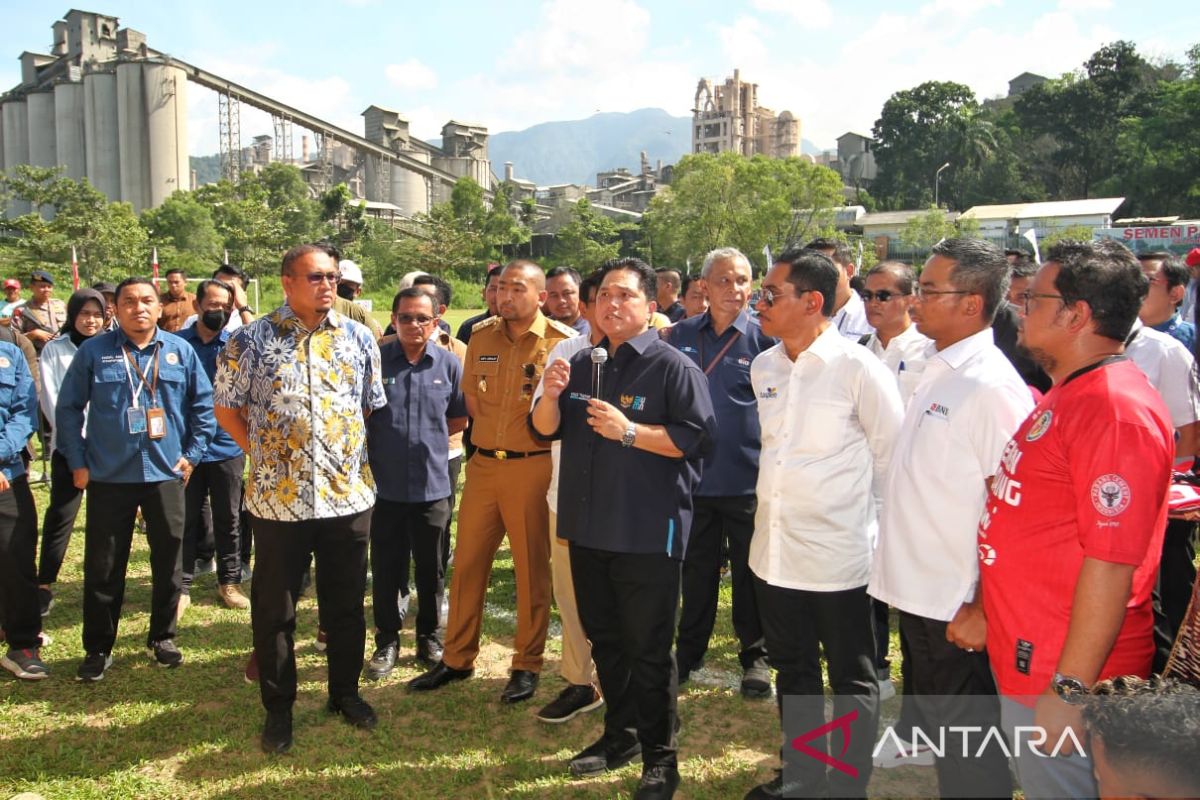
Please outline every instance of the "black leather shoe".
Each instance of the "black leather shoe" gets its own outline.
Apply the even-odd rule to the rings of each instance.
[[[600,739],[573,757],[569,763],[569,772],[576,777],[585,777],[598,775],[608,770],[615,770],[627,764],[641,754],[641,744],[636,739],[619,741],[610,740],[607,736],[602,736]]]
[[[440,661],[430,670],[407,683],[408,691],[426,691],[439,689],[449,683],[464,680],[473,675],[473,669],[461,670],[448,667],[444,662]]]
[[[676,767],[667,765],[655,765],[644,768],[639,785],[634,795],[634,800],[667,800],[673,797],[680,781],[680,776]]]
[[[338,698],[330,697],[327,703],[327,710],[332,713],[341,714],[347,723],[355,727],[365,730],[372,730],[376,727],[378,720],[377,716],[372,707],[357,694]]]
[[[292,713],[290,709],[282,711],[268,711],[260,741],[262,750],[268,754],[282,754],[289,751],[293,743],[292,726]]]
[[[443,654],[443,646],[436,636],[418,637],[416,657],[417,661],[428,668],[433,668],[439,663]]]
[[[804,787],[799,783],[783,783],[782,770],[776,770],[774,778],[768,782],[755,787],[744,796],[744,800],[773,800],[777,798],[802,796]]]
[[[524,670],[512,670],[510,680],[502,692],[500,699],[503,704],[514,704],[531,698],[536,691],[539,681],[539,673]]]
[[[394,642],[377,648],[372,658],[367,665],[365,671],[366,677],[370,680],[381,680],[392,673],[397,658],[398,648]]]

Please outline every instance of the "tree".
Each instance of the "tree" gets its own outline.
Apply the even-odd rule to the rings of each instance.
[[[676,166],[672,184],[653,199],[643,219],[643,250],[656,264],[682,267],[687,261],[698,265],[708,251],[723,246],[736,246],[757,264],[764,245],[779,253],[787,244],[831,232],[834,210],[844,204],[841,180],[834,171],[797,158],[771,159],[761,155],[749,158],[730,152],[685,155]]]
[[[586,272],[619,255],[621,227],[611,219],[594,211],[587,199],[581,198],[570,208],[568,221],[558,229],[551,255],[555,262],[572,266],[582,272]]]
[[[973,237],[979,234],[979,222],[973,218],[965,219],[961,217],[954,221],[950,221],[946,212],[942,209],[931,206],[928,211],[910,219],[900,233],[900,240],[903,245],[917,252],[928,252],[935,244],[943,239],[958,237]]]
[[[61,168],[41,168],[18,164],[8,176],[0,176],[0,186],[6,194],[52,212],[54,219],[47,220],[37,213],[24,214],[3,224],[15,236],[3,238],[6,260],[43,265],[59,265],[69,263],[72,246],[76,250],[82,276],[87,283],[106,277],[113,277],[147,272],[149,252],[145,230],[140,226],[130,203],[110,203],[105,196],[85,180],[77,181],[62,175]]]
[[[266,165],[257,176],[257,181],[265,191],[267,206],[279,215],[286,235],[293,244],[323,238],[329,231],[321,227],[321,205],[309,197],[309,189],[299,169],[293,165],[273,162]]]
[[[159,248],[160,262],[169,267],[178,267],[192,273],[208,274],[221,259],[223,242],[217,230],[209,208],[199,202],[192,192],[176,191],[157,208],[144,210],[139,220],[151,244]]]

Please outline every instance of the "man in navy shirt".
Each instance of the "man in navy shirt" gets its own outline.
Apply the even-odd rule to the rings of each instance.
[[[192,473],[185,490],[185,521],[183,551],[183,593],[180,600],[179,617],[189,604],[198,540],[202,532],[202,506],[207,498],[211,503],[214,541],[216,550],[219,594],[227,607],[248,610],[251,604],[238,587],[241,580],[240,512],[245,454],[228,433],[218,427],[203,457]],[[197,319],[194,325],[182,329],[176,334],[195,349],[210,383],[215,377],[218,356],[231,334],[225,329],[232,312],[235,300],[233,286],[216,280],[205,280],[198,285],[194,302]]]
[[[757,406],[750,380],[750,364],[756,356],[776,343],[762,332],[758,321],[747,312],[753,277],[748,259],[732,247],[714,250],[705,257],[701,275],[711,307],[704,314],[678,321],[663,337],[697,364],[707,377],[711,399],[720,423],[713,450],[705,460],[700,484],[695,493],[695,515],[682,574],[682,599],[676,655],[681,685],[701,665],[716,619],[723,542],[727,542],[732,579],[732,621],[740,646],[739,658],[743,670],[741,693],[748,698],[770,697],[770,676],[752,576],[747,563],[757,503],[755,493],[761,444]]]
[[[601,345],[613,353],[603,371],[600,397],[593,397],[591,347],[583,349],[569,361],[557,359],[544,373],[544,393],[530,417],[538,435],[563,439],[559,494],[572,501],[559,506],[558,536],[569,541],[572,572],[580,617],[589,641],[607,706],[604,736],[571,759],[573,775],[597,774],[623,765],[641,753],[644,771],[635,798],[671,798],[679,782],[676,753],[676,673],[671,647],[683,559],[691,521],[691,495],[699,480],[702,459],[711,451],[717,424],[702,370],[648,328],[655,305],[655,273],[646,263],[630,257],[605,263],[594,317],[605,338]]]
[[[87,683],[101,680],[110,664],[121,610],[134,520],[139,506],[147,525],[153,587],[147,644],[155,661],[163,667],[178,667],[183,657],[174,642],[177,608],[182,587],[181,556],[184,521],[184,484],[204,454],[215,431],[211,384],[194,350],[179,338],[156,327],[162,305],[151,281],[134,277],[119,283],[116,294],[118,329],[90,338],[80,347],[63,381],[56,410],[57,442],[72,471],[76,488],[87,489],[87,518],[85,534],[83,643],[86,654],[76,676]],[[89,404],[86,433],[84,438],[84,410]]]
[[[410,550],[414,561],[419,602],[416,625],[418,661],[431,668],[441,660],[442,646],[437,634],[439,610],[444,589],[442,540],[450,514],[451,486],[448,465],[448,437],[466,428],[467,414],[460,383],[462,367],[455,355],[430,341],[438,330],[438,313],[429,294],[415,285],[395,295],[391,320],[398,337],[380,346],[382,377],[387,404],[373,413],[367,422],[368,457],[378,492],[370,529],[373,609],[376,632],[376,651],[366,669],[367,678],[382,679],[394,670],[403,618],[398,609],[402,587],[406,585]]]

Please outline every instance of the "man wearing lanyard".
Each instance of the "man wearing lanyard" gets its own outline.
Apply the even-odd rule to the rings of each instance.
[[[747,312],[752,282],[751,266],[745,256],[734,248],[720,248],[706,255],[701,274],[711,306],[707,313],[677,322],[663,337],[700,366],[707,377],[711,398],[720,421],[713,451],[707,456],[694,502],[695,515],[682,573],[682,605],[676,649],[680,685],[702,664],[716,618],[723,540],[727,540],[733,587],[732,620],[740,645],[739,659],[743,670],[741,693],[748,698],[770,697],[770,676],[748,556],[754,528],[760,435],[756,401],[750,381],[750,365],[756,355],[776,344]]]
[[[83,682],[100,681],[110,665],[122,604],[134,519],[139,506],[146,521],[153,585],[147,644],[155,661],[163,667],[178,667],[183,657],[174,642],[177,606],[182,586],[181,555],[184,521],[184,485],[215,432],[211,385],[194,350],[178,338],[157,328],[161,305],[153,284],[146,278],[128,278],[116,287],[118,329],[84,341],[64,378],[56,411],[57,441],[79,489],[87,489],[87,520],[85,529],[83,642],[86,656],[76,675]],[[89,409],[84,437],[84,407]]]

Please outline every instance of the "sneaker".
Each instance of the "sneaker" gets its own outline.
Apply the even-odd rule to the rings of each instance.
[[[246,683],[251,684],[257,684],[259,681],[259,669],[256,650],[252,650],[243,671],[243,677]]]
[[[766,699],[771,697],[771,681],[770,670],[764,666],[752,666],[744,669],[740,685],[740,692],[743,697],[749,699]]]
[[[242,592],[237,584],[219,585],[218,593],[223,602],[228,608],[240,610],[246,610],[250,608],[250,601]]]
[[[328,642],[326,632],[319,627],[316,639],[315,646],[316,650],[323,653],[327,650]]]
[[[87,653],[77,672],[76,679],[81,682],[97,682],[103,679],[106,671],[113,663],[112,656],[108,653]]]
[[[924,767],[933,766],[935,762],[935,757],[932,749],[923,744],[910,742],[901,742],[895,737],[888,736],[879,746],[878,751],[873,759],[874,766],[887,769],[905,766],[915,766]]]
[[[40,608],[40,615],[44,618],[48,616],[55,603],[53,593],[51,589],[47,587],[38,587],[38,593]]]
[[[185,613],[191,604],[190,592],[181,592],[177,605],[176,617],[177,623],[182,620]]]
[[[589,684],[587,685],[569,685],[552,701],[540,710],[537,714],[537,719],[543,722],[553,724],[565,723],[581,713],[589,712],[598,708],[604,704],[604,699],[595,687]]]
[[[0,660],[0,665],[12,673],[18,678],[24,680],[42,680],[49,677],[49,671],[45,664],[40,660],[38,648],[17,650],[11,648]]]
[[[148,647],[151,656],[158,665],[165,668],[177,668],[183,661],[182,654],[172,639],[165,639],[150,643]]]
[[[878,681],[879,693],[879,698],[880,702],[888,701],[896,696],[896,690],[894,685],[890,678],[886,678]]]
[[[680,782],[680,777],[677,767],[669,765],[656,765],[644,767],[638,787],[634,795],[634,800],[668,800],[673,797]]]
[[[391,643],[377,648],[365,671],[366,677],[371,680],[379,680],[387,677],[394,669],[398,651],[397,643]]]

